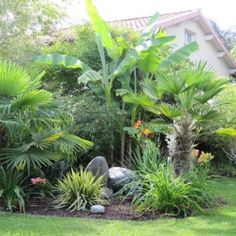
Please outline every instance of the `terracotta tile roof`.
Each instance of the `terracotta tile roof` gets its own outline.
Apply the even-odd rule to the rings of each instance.
[[[141,31],[145,27],[149,20],[150,20],[151,16],[147,16],[143,17],[139,17],[126,19],[110,21],[109,20],[108,24],[115,27],[123,28],[127,28],[131,29],[135,31]],[[57,40],[63,40],[70,41],[74,40],[75,36],[75,33],[72,28],[64,28],[55,31],[49,36],[46,38],[45,36],[45,42],[49,42],[47,43],[53,42]],[[186,16],[184,15],[191,13],[197,10],[188,10],[186,11],[182,11],[171,13],[161,14],[158,19],[157,21],[157,25],[161,25],[166,22],[172,21],[177,18],[179,17]]]
[[[147,16],[143,17],[139,17],[126,19],[112,21],[108,22],[111,26],[126,28],[129,28],[136,31],[141,31],[145,26],[148,22],[150,20],[151,16]],[[183,11],[175,12],[171,13],[161,14],[158,19],[157,22],[158,25],[161,25],[162,22],[168,21],[176,18],[192,12],[196,10],[186,10],[188,11]]]

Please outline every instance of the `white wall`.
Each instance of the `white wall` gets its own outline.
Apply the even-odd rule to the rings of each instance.
[[[229,74],[229,69],[223,58],[218,58],[217,55],[217,50],[214,45],[211,41],[206,41],[205,38],[205,33],[196,20],[189,20],[169,27],[165,29],[166,34],[169,35],[175,35],[176,37],[175,43],[177,47],[179,47],[184,46],[185,40],[185,30],[188,30],[195,33],[195,39],[197,42],[199,46],[199,50],[193,54],[190,58],[195,62],[196,61],[197,62],[201,60],[203,61],[207,61],[207,64],[212,67],[213,70],[219,75],[224,76],[228,76]]]

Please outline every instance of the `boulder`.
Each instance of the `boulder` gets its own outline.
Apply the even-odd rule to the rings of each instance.
[[[109,169],[109,175],[108,186],[115,192],[116,192],[121,189],[124,185],[124,184],[128,183],[130,179],[130,175],[132,174],[132,171],[126,168],[118,167],[113,167]]]
[[[107,185],[108,180],[109,176],[109,168],[107,162],[105,158],[101,156],[98,156],[91,160],[91,162],[87,165],[86,169],[87,171],[91,171],[93,175],[97,178],[103,176],[102,184],[106,187]]]
[[[92,207],[91,205],[90,211],[91,213],[96,214],[104,214],[105,212],[105,207],[101,205],[93,205]]]

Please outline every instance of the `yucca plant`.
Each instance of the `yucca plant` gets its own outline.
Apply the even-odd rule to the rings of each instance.
[[[96,179],[91,172],[81,169],[77,171],[72,170],[66,174],[66,175],[62,180],[58,180],[58,185],[57,183],[56,189],[57,195],[55,200],[56,208],[66,208],[72,211],[79,210],[83,210],[87,209],[92,205],[106,202],[103,200],[102,188],[101,190],[102,184],[102,177]]]
[[[18,171],[11,168],[5,169],[1,166],[0,169],[0,207],[4,209],[4,210],[8,210],[12,212],[14,210],[20,210],[20,212],[24,212],[25,210],[25,195],[24,188],[25,184],[24,183],[24,179],[22,173],[19,173]]]
[[[199,124],[203,121],[209,121],[215,118],[217,114],[216,110],[214,109],[217,104],[213,101],[215,96],[225,88],[228,81],[225,79],[217,79],[212,71],[207,69],[204,64],[199,64],[199,65],[177,71],[157,71],[155,80],[147,79],[142,83],[143,91],[137,94],[131,92],[123,97],[124,102],[139,105],[148,111],[156,115],[158,121],[164,122],[168,124],[173,128],[168,139],[169,154],[172,160],[174,167],[174,175],[177,176],[190,169],[191,167],[191,153],[197,132],[197,128],[196,123]]]
[[[1,153],[0,155],[1,161],[9,167],[16,168],[21,171],[35,169],[50,165],[56,161],[65,158],[70,159],[70,157],[75,155],[78,150],[85,150],[93,145],[92,143],[76,136],[70,133],[66,122],[74,122],[71,120],[65,121],[70,117],[63,117],[53,103],[53,95],[50,93],[40,88],[41,79],[44,73],[39,73],[35,71],[28,72],[15,64],[8,62],[0,62],[0,95],[1,99],[0,106],[0,147]]]

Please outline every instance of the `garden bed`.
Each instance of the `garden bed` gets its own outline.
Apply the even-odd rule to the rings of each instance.
[[[129,201],[126,201],[121,203],[121,201],[117,199],[112,200],[109,205],[106,206],[106,210],[104,214],[94,214],[89,211],[90,210],[78,211],[74,211],[72,212],[68,210],[64,209],[57,209],[53,208],[52,203],[51,205],[49,200],[49,202],[36,199],[32,199],[34,200],[31,200],[26,210],[26,213],[38,215],[62,216],[71,217],[83,217],[94,218],[105,219],[128,220],[146,220],[159,218],[162,215],[158,215],[148,214],[147,213],[143,214],[135,212],[131,207]]]

